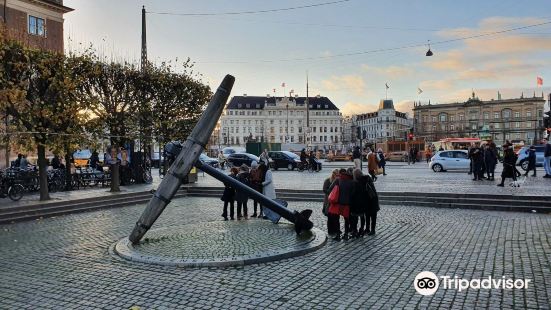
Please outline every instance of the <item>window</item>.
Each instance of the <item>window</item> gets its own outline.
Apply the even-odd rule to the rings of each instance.
[[[29,26],[28,30],[29,34],[46,37],[45,24],[45,20],[41,18],[29,15]]]
[[[464,120],[464,114],[459,114],[459,120],[462,121]]]
[[[441,113],[439,116],[440,122],[446,122],[447,120],[447,115],[445,113]]]
[[[532,117],[532,113],[531,110],[527,110],[526,113],[526,117]]]
[[[524,123],[526,124],[525,127],[527,128],[531,128],[532,127],[531,124],[533,123],[529,122]]]
[[[511,110],[507,109],[506,109],[502,111],[503,115],[503,119],[504,118],[506,119],[511,117]]]
[[[539,118],[543,117],[543,114],[542,110],[538,110],[538,116]]]
[[[483,115],[484,119],[487,120],[489,119],[489,112],[484,112]]]
[[[515,128],[520,128],[520,122],[515,122]]]
[[[499,123],[495,123],[494,126],[495,129],[499,129],[500,128],[500,124]]]
[[[450,130],[453,131],[455,130],[455,126],[453,125],[454,124],[450,125]]]
[[[499,119],[500,117],[500,113],[498,112],[494,112],[494,119]]]
[[[468,159],[468,154],[465,152],[455,151],[454,153],[453,151],[454,158],[457,158]]]
[[[432,118],[432,122],[436,122],[436,117],[433,116]]]
[[[439,155],[439,157],[444,158],[450,158],[452,157],[450,153],[451,152],[441,152]]]
[[[520,112],[514,112],[515,119],[516,118],[520,118]]]

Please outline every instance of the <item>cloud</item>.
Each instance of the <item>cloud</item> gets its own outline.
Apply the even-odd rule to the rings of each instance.
[[[327,91],[339,91],[344,89],[350,90],[358,95],[364,94],[365,88],[365,84],[364,80],[361,76],[357,75],[345,75],[341,76],[332,76],[330,79],[321,81],[322,88]]]
[[[518,31],[509,32],[461,41],[465,44],[465,49],[470,53],[495,56],[505,54],[526,56],[526,53],[536,53],[551,49],[551,37],[541,34],[539,37],[537,34],[528,36],[518,33]],[[490,17],[480,21],[477,28],[462,28],[448,29],[438,32],[438,35],[448,39],[454,39],[492,33],[508,29],[539,24],[549,21],[545,19],[526,17],[528,18],[504,17]],[[538,26],[528,30],[530,31],[537,30]]]
[[[429,91],[447,91],[452,89],[454,85],[454,84],[453,80],[449,79],[444,79],[440,80],[430,80],[422,81],[419,86],[424,92]]]
[[[446,71],[449,70],[461,70],[465,69],[468,65],[463,52],[459,50],[452,50],[445,52],[439,52],[437,57],[432,58],[424,63],[433,69]]]
[[[392,78],[396,78],[413,75],[414,71],[412,68],[405,66],[394,66],[396,65],[385,67],[378,67],[372,66],[365,64],[361,66],[363,70],[374,73],[386,76]]]
[[[375,111],[378,107],[374,104],[364,104],[352,102],[347,102],[347,103],[343,105],[340,109],[341,113],[346,116],[371,112]]]

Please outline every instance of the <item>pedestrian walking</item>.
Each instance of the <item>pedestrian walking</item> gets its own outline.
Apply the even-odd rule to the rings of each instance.
[[[352,156],[354,164],[355,169],[361,169],[361,155],[360,147],[356,146],[353,151]]]
[[[337,178],[339,173],[339,169],[334,169],[329,177],[325,180],[323,185],[324,199],[322,212],[327,218],[327,228],[329,236],[334,236],[340,233],[339,220],[339,216],[334,214],[329,213],[329,206],[330,206],[328,198],[330,191],[329,189],[331,185]]]
[[[514,152],[512,147],[507,144],[503,145],[504,152],[503,165],[503,169],[501,177],[501,183],[496,186],[504,187],[504,183],[506,178],[512,178],[514,182],[515,180],[516,182],[515,164],[516,166],[517,157]]]
[[[243,218],[248,219],[248,210],[247,208],[248,196],[246,192],[238,190],[236,190],[235,199],[237,206],[237,219],[239,220]],[[244,164],[240,167],[236,179],[245,185],[250,186],[249,178],[250,174],[249,173],[249,169],[247,165]]]
[[[545,174],[544,178],[551,178],[551,141],[546,140],[548,139],[543,139],[543,143],[545,144],[544,151],[544,166]]]
[[[262,171],[259,167],[258,163],[254,160],[251,164],[250,177],[250,186],[255,190],[261,193],[262,193],[263,172]],[[262,214],[262,207],[258,201],[254,199],[253,206],[253,212],[252,217],[258,217],[257,208],[261,209],[260,210],[260,214]]]
[[[528,173],[532,170],[533,170],[533,174],[532,177],[536,177],[536,149],[534,145],[531,145],[529,149],[524,152],[528,155],[527,157],[528,163],[528,167],[525,173],[525,176],[528,176]]]
[[[344,226],[345,230],[342,239],[347,240],[350,238],[350,231],[351,227],[349,219],[350,215],[350,199],[351,197],[353,184],[352,175],[347,173],[346,169],[340,169],[338,178],[330,185],[329,190],[330,193],[328,199],[330,204],[329,209],[329,213],[338,216],[342,216],[345,222]],[[341,240],[341,234],[339,231],[334,238],[334,240],[339,241]]]
[[[425,152],[426,162],[429,163],[431,158],[432,158],[432,152],[431,147],[428,147]]]
[[[268,169],[269,167],[269,158],[268,151],[269,150],[265,149],[264,150],[259,157],[260,161],[264,163]]]
[[[379,148],[377,152],[378,166],[380,168],[382,168],[383,172],[383,176],[387,176],[385,167],[386,165],[386,161],[385,156],[381,148]]]
[[[225,169],[225,158],[222,151],[221,150],[218,154],[218,157],[217,157],[220,169],[223,170]]]
[[[373,179],[373,181],[376,181],[377,179],[378,162],[376,154],[374,152],[373,153],[369,147],[368,149],[368,153],[367,157],[368,165],[368,171],[371,176]]]
[[[408,159],[408,165],[411,161],[412,164],[415,164],[415,152],[413,147],[410,147]],[[374,180],[375,182],[375,179]]]
[[[221,200],[224,201],[224,204],[222,216],[226,222],[228,219],[228,204],[230,207],[230,216],[231,220],[234,220],[234,209],[235,193],[235,189],[228,183],[224,183],[225,186]],[[234,167],[230,169],[230,177],[235,178],[239,172],[238,168]]]

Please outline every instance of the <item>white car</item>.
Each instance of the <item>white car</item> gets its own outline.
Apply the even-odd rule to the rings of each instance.
[[[429,167],[435,172],[440,172],[450,170],[464,170],[468,171],[470,168],[470,161],[468,157],[468,152],[465,150],[448,150],[446,151],[440,151],[435,154],[430,160]]]

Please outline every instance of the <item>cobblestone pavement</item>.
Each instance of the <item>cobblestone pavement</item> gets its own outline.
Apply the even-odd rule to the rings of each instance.
[[[432,192],[478,194],[530,195],[544,195],[549,196],[551,192],[551,179],[542,178],[542,168],[538,167],[538,177],[527,176],[525,184],[518,188],[507,186],[503,188],[495,186],[500,182],[501,164],[496,171],[496,181],[472,181],[472,175],[468,175],[466,171],[456,172],[452,171],[436,173],[429,169],[427,163],[418,163],[414,165],[394,165],[387,167],[387,175],[378,177],[376,184],[378,191],[423,192]],[[324,181],[336,167],[326,165],[321,172],[317,173],[280,170],[273,172],[276,189],[312,189],[321,190]],[[197,185],[202,186],[222,186],[221,182],[205,174],[200,173]],[[338,168],[353,167],[351,163],[346,164],[339,162]],[[364,165],[364,174],[367,172]],[[508,179],[508,183],[513,180]]]
[[[302,256],[269,263],[235,268],[216,268],[186,269],[134,263],[113,258],[108,252],[109,245],[129,234],[144,205],[78,214],[55,218],[0,226],[0,280],[0,309],[99,309],[127,309],[135,305],[145,309],[200,308],[239,309],[328,309],[467,308],[512,308],[547,309],[551,308],[551,216],[540,214],[443,209],[397,206],[383,206],[379,214],[377,235],[350,241],[331,241],[319,250]],[[420,296],[413,288],[414,276],[423,270],[432,271],[438,275],[457,276],[467,279],[489,277],[529,278],[534,284],[527,289],[503,290],[470,290],[463,291],[439,289],[434,296]],[[220,221],[221,200],[212,198],[186,198],[175,200],[160,217],[154,228],[195,223],[202,221]],[[319,213],[320,203],[303,202],[290,204],[291,209],[311,208],[315,210],[313,217],[316,226],[325,230],[324,217]],[[244,234],[242,238],[254,239],[254,235]]]

